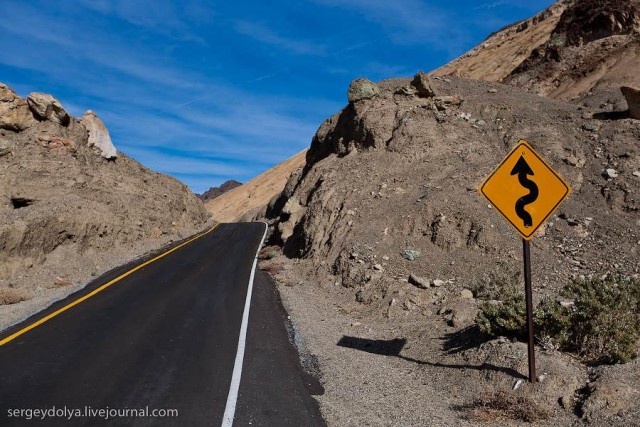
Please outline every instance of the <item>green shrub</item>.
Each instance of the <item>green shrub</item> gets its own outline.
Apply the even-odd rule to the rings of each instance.
[[[608,275],[603,277],[572,281],[560,292],[563,297],[572,300],[572,304],[563,304],[548,297],[544,297],[534,312],[537,338],[541,341],[551,343],[561,350],[575,353],[587,361],[595,364],[610,363],[625,363],[635,357],[640,336],[640,281],[618,275]],[[526,313],[524,293],[518,292],[514,284],[507,285],[503,284],[496,284],[501,294],[500,303],[488,302],[481,304],[476,320],[481,331],[493,336],[508,336],[521,338],[525,336],[526,328]]]
[[[540,306],[536,313],[540,332],[545,335],[562,350],[573,352],[593,363],[624,363],[636,357],[637,344],[640,339],[640,281],[618,275],[607,275],[606,277],[576,280],[567,285],[560,294],[564,297],[573,300],[573,305],[564,308],[558,303],[549,303],[544,307]]]
[[[495,282],[488,284],[484,283],[477,287],[474,293],[477,297],[491,300],[482,303],[476,317],[476,321],[481,331],[492,336],[524,337],[526,330],[526,306],[524,293],[518,291],[519,285],[518,275],[511,277],[504,277],[498,278]]]
[[[564,306],[558,301],[546,296],[541,301],[534,311],[535,332],[540,341],[558,348],[563,348],[570,340],[570,331],[572,319],[571,315],[571,311],[568,307]]]

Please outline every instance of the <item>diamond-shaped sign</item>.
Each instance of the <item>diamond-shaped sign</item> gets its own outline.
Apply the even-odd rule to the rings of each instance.
[[[536,231],[569,195],[571,191],[570,187],[533,149],[526,141],[521,140],[503,161],[481,186],[479,191],[505,218],[527,240],[531,239]]]

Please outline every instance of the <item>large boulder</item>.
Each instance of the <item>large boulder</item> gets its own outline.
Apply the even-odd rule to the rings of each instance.
[[[26,129],[36,123],[34,118],[28,107],[27,101],[21,98],[10,88],[4,84],[0,83],[0,129],[5,129],[18,132]]]
[[[101,156],[107,159],[113,159],[117,157],[117,151],[112,142],[108,130],[104,124],[92,110],[87,110],[80,121],[88,131],[88,146],[96,146],[101,152]]]
[[[64,126],[68,126],[71,118],[62,105],[56,98],[49,94],[41,93],[31,93],[27,98],[28,105],[36,118],[42,121],[47,120],[60,124]]]
[[[352,81],[349,87],[348,92],[348,99],[350,103],[353,103],[361,100],[368,99],[372,98],[380,93],[380,89],[376,84],[369,80],[365,78],[359,78]]]
[[[640,89],[635,88],[627,86],[621,87],[621,91],[626,99],[628,105],[629,111],[629,116],[634,119],[640,119]]]

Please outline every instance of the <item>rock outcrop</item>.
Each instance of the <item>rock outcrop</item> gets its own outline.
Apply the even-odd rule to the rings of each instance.
[[[10,88],[4,84],[0,83],[0,129],[4,129],[14,131],[21,131],[26,129],[35,124],[36,122],[29,108],[27,101],[21,98]]]
[[[380,93],[380,89],[378,88],[376,84],[369,80],[364,78],[360,78],[353,81],[349,87],[348,92],[348,99],[350,103],[372,98]]]
[[[27,98],[27,102],[35,117],[39,120],[49,120],[64,126],[68,126],[70,121],[70,116],[59,101],[50,94],[38,93],[31,93]]]
[[[80,122],[87,130],[88,134],[88,141],[87,143],[89,147],[95,147],[99,150],[102,157],[106,159],[113,159],[117,157],[117,151],[112,142],[108,130],[104,124],[92,110],[87,110],[83,116]]]

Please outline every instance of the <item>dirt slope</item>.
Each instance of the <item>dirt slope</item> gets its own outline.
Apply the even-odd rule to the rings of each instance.
[[[201,202],[180,182],[168,176],[156,173],[120,153],[116,154],[105,130],[90,140],[85,122],[69,116],[58,102],[48,95],[39,97],[46,103],[38,110],[38,105],[19,97],[8,87],[0,84],[0,219],[0,328],[76,289],[92,277],[172,241],[186,237],[204,228],[209,218]],[[37,116],[36,111],[41,112],[45,117]]]
[[[527,89],[539,94],[560,99],[572,99],[587,93],[637,83],[636,71],[640,65],[640,12],[640,3],[636,0],[581,0],[577,1],[560,1],[534,17],[508,27],[492,35],[483,43],[449,64],[435,71],[433,75],[452,75],[475,79],[502,82]]]
[[[205,203],[205,207],[213,216],[216,221],[223,222],[231,222],[243,218],[249,219],[259,211],[263,210],[272,198],[281,192],[290,176],[304,165],[307,149],[266,171],[244,184],[229,191],[216,198]]]
[[[472,79],[500,82],[508,76],[539,47],[548,41],[560,18],[569,3],[567,0],[556,3],[549,8],[533,17],[509,26],[492,34],[482,43],[451,62],[435,70],[432,74],[438,76],[450,75]]]

